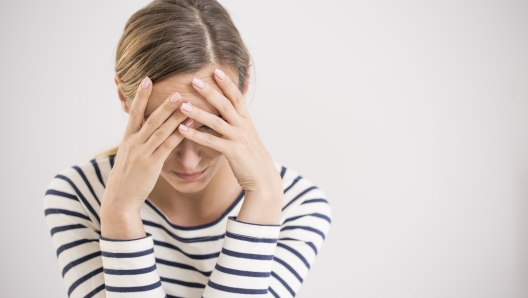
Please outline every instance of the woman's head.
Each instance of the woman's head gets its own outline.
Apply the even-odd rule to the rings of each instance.
[[[116,66],[115,71],[120,83],[120,91],[130,101],[134,96],[140,81],[147,75],[155,83],[176,74],[193,73],[212,64],[217,66],[231,69],[238,76],[238,85],[241,91],[247,80],[250,56],[243,42],[239,33],[226,10],[216,0],[155,0],[131,16],[126,25],[116,51]]]
[[[194,105],[212,113],[219,113],[189,86],[194,75],[207,82],[214,82],[212,75],[215,68],[221,68],[235,81],[241,91],[246,91],[250,57],[239,33],[225,9],[215,0],[156,0],[135,13],[128,21],[118,45],[116,55],[116,81],[123,107],[127,112],[142,79],[147,76],[153,81],[153,90],[145,111],[145,115],[152,113],[170,93],[177,91],[181,94],[184,102],[189,101]],[[200,191],[210,182],[224,163],[225,158],[218,152],[184,139],[166,160],[161,174],[175,189],[187,193]],[[208,169],[197,181],[186,181],[175,176],[173,172],[188,173],[198,172]],[[200,124],[195,122],[194,127],[200,130]]]

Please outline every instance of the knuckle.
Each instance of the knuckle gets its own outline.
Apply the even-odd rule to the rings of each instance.
[[[168,149],[175,148],[178,143],[176,142],[178,141],[173,138],[168,138],[163,144],[164,147]]]
[[[201,114],[201,110],[196,108],[193,108],[194,112],[194,116],[197,117],[199,117]]]
[[[220,105],[220,109],[221,107],[222,111],[226,111],[230,108],[231,104],[232,103],[228,100],[223,100]]]
[[[153,118],[149,117],[146,121],[145,123],[148,127],[153,128],[157,127],[158,125],[157,123]]]
[[[215,117],[212,124],[212,128],[215,130],[219,130],[223,126],[224,122],[223,120],[217,117]]]
[[[245,97],[241,94],[239,93],[235,96],[234,97],[234,98],[237,103],[243,103],[245,99]]]
[[[135,106],[131,106],[129,109],[129,114],[132,118],[133,117],[137,116],[138,112],[138,110]]]
[[[159,129],[154,132],[154,136],[158,138],[163,138],[165,134],[165,132],[163,130]]]
[[[212,87],[211,89],[208,85],[204,85],[206,86],[202,89],[204,91],[202,91],[204,95],[208,96],[212,94]]]
[[[213,138],[215,137],[210,134],[205,134],[204,139],[204,140],[206,144],[210,144],[214,143],[215,139]]]
[[[129,141],[124,144],[124,147],[127,152],[130,152],[134,151],[137,145],[135,142],[134,142]]]
[[[168,101],[164,101],[163,106],[164,109],[168,111],[172,111],[174,106],[176,106],[172,104]]]

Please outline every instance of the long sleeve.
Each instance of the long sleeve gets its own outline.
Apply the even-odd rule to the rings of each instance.
[[[222,249],[214,269],[203,293],[203,298],[240,297],[250,296],[253,297],[266,297],[268,293],[269,281],[271,274],[273,259],[279,233],[280,225],[256,225],[237,221],[234,217],[230,217],[227,224],[225,237]]]
[[[96,197],[83,195],[84,189],[80,189],[68,176],[76,174],[68,171],[58,175],[51,181],[44,198],[44,209],[46,221],[50,230],[53,243],[56,253],[64,283],[69,297],[104,297],[104,284],[102,260],[99,242],[100,230],[98,226],[98,216],[89,201],[94,201]]]
[[[241,222],[232,217],[227,222],[226,235],[221,253],[203,294],[203,298],[246,297],[294,297],[298,292],[312,265],[329,231],[331,220],[331,210],[323,192],[309,181],[303,178],[290,169],[286,174],[286,169],[282,168],[281,174],[285,186],[284,191],[285,195],[284,206],[282,212],[281,225],[258,225]]]
[[[156,270],[153,241],[150,234],[144,238],[125,241],[118,241],[104,238],[100,234],[99,218],[98,214],[99,200],[94,190],[95,184],[89,183],[85,173],[78,167],[63,172],[55,177],[50,184],[44,199],[44,210],[47,223],[50,230],[65,285],[69,297],[130,297],[159,298],[166,297],[161,286],[160,278]],[[84,181],[81,183],[74,183],[74,181]]]
[[[131,240],[114,240],[105,238],[100,235],[100,244],[104,274],[106,297],[138,297],[152,298],[157,297],[162,298],[167,296],[163,290],[160,277],[156,270],[156,263],[154,255],[154,245],[152,235],[148,234],[143,238]]]

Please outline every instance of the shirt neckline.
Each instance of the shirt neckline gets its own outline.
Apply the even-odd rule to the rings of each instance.
[[[243,189],[235,201],[215,220],[211,222],[199,225],[191,226],[183,226],[172,223],[164,213],[155,205],[147,198],[144,202],[153,210],[162,218],[163,218],[165,222],[175,229],[182,230],[197,230],[207,228],[212,226],[218,223],[226,217],[239,203],[245,195],[245,191]]]

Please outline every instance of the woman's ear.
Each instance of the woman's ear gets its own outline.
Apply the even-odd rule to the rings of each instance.
[[[128,106],[126,97],[122,94],[120,86],[120,80],[118,75],[116,74],[114,78],[115,83],[117,87],[117,91],[119,99],[121,103],[123,110],[127,113],[129,113],[129,106]]]

